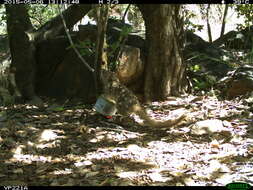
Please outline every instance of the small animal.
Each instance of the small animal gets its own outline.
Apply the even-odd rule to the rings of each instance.
[[[101,81],[103,85],[103,90],[104,94],[103,95],[108,99],[115,102],[116,104],[117,112],[122,115],[127,117],[131,115],[132,114],[136,114],[144,122],[140,122],[136,121],[141,125],[143,126],[156,127],[169,127],[177,124],[183,120],[186,116],[187,115],[182,115],[178,118],[165,121],[158,121],[153,119],[149,116],[148,115],[146,111],[141,105],[137,98],[126,86],[122,85],[117,77],[114,73],[104,69],[102,69],[101,72]]]

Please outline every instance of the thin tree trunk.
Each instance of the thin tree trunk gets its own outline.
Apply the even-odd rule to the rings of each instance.
[[[212,42],[212,38],[211,27],[209,21],[209,16],[210,4],[208,4],[207,11],[207,28],[208,34],[209,42]]]
[[[220,36],[221,38],[223,36],[225,31],[226,19],[229,5],[227,4],[225,4],[225,8],[224,11],[222,24]]]
[[[106,47],[106,32],[108,16],[109,9],[108,5],[103,5],[100,7],[99,5],[96,9],[97,16],[96,14],[97,22],[97,31],[98,29],[96,46],[95,63],[95,68],[96,72],[94,72],[94,78],[96,91],[97,95],[101,93],[102,88],[100,80],[101,68],[103,64],[103,67],[107,67],[107,56],[105,51],[104,50]]]

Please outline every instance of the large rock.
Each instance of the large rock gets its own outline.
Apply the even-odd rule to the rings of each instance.
[[[215,46],[220,46],[222,45],[229,49],[240,49],[238,50],[247,49],[252,49],[253,24],[251,26],[246,28],[242,30],[236,31],[230,31],[214,41],[213,44],[217,45]]]
[[[221,120],[215,119],[211,119],[209,120],[205,120],[196,122],[196,123],[191,126],[191,134],[198,135],[203,135],[207,134],[211,135],[215,133],[218,133],[223,131],[227,131],[227,129],[223,126],[223,122]]]
[[[227,85],[228,87],[226,93],[226,94],[228,98],[232,98],[236,97],[240,95],[245,95],[248,93],[253,91],[253,66],[247,65],[243,65],[245,66],[240,67],[233,72],[230,77],[227,81]]]
[[[56,38],[40,42],[37,46],[36,57],[37,62],[36,91],[39,95],[43,95],[58,98],[80,98],[87,102],[93,102],[95,99],[94,75],[89,71],[76,54],[70,47],[68,39],[64,36],[58,36]],[[139,77],[143,69],[142,57],[143,57],[142,51],[144,47],[144,39],[133,32],[129,33],[125,42],[125,46],[123,46],[123,51],[119,61],[122,63],[120,66],[118,74],[123,83],[127,84]],[[95,55],[93,46],[95,45],[97,37],[97,29],[95,25],[79,25],[79,31],[71,33],[74,42],[77,46],[83,57],[92,68],[94,64],[94,55]],[[130,27],[129,25],[112,21],[110,20],[108,24],[107,41],[110,45],[118,41],[122,34],[122,27]]]
[[[37,51],[36,55],[37,63],[36,87],[36,91],[39,95],[43,95],[51,97],[60,98],[64,99],[67,98],[80,98],[84,100],[84,102],[93,102],[95,99],[94,79],[92,73],[86,68],[84,64],[79,58],[73,49],[69,48],[69,43],[67,38],[63,37],[59,37],[54,39],[41,42],[37,47]],[[93,67],[94,61],[94,54],[84,56],[84,59],[88,62],[91,67]],[[76,34],[73,38],[74,43],[78,43],[80,41],[85,41],[87,38],[82,35]],[[81,51],[86,48],[80,48]]]
[[[143,61],[142,63],[140,49],[138,48],[133,47],[129,46],[125,46],[123,49],[122,54],[119,59],[120,65],[117,71],[117,74],[119,78],[122,83],[127,85],[134,81],[141,75],[144,68]]]
[[[189,69],[188,74],[191,78],[196,78],[199,80],[206,81],[205,76],[209,75],[210,76],[216,80],[218,80],[225,76],[227,72],[231,70],[232,69],[229,65],[224,63],[223,58],[223,56],[227,54],[226,53],[222,48],[216,46],[211,43],[205,41],[201,38],[192,32],[190,31],[186,31],[186,45],[183,51],[184,55],[184,57],[188,65],[188,68],[195,65],[199,65],[200,66],[200,70],[192,72]]]
[[[58,38],[43,41],[37,45],[36,60],[37,60],[36,91],[39,95],[65,99],[66,98],[80,98],[89,103],[95,101],[95,95],[94,78],[92,72],[90,72],[74,51],[69,47],[69,43],[67,38],[63,36],[56,37]],[[120,66],[118,74],[121,80],[126,84],[130,83],[138,77],[139,77],[143,69],[143,63],[141,59],[142,56],[141,49],[125,45],[123,47],[123,51],[119,61],[122,63]],[[85,26],[80,26],[80,31],[72,34],[72,36],[74,43],[79,44],[78,47],[83,57],[93,69],[94,61],[94,52],[88,51],[87,44],[91,45],[95,43],[96,39],[96,28],[92,25]],[[128,42],[131,44],[132,41]]]

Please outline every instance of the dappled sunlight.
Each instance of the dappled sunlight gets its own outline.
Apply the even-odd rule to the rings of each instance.
[[[50,173],[49,172],[49,176],[50,174],[57,175],[63,175],[72,174],[73,172],[73,170],[68,168],[63,169],[65,170],[57,170]]]
[[[253,6],[200,4],[194,7],[186,5],[168,5],[114,4],[95,7],[91,3],[84,6],[78,5],[79,0],[74,0],[71,5],[38,5],[24,6],[0,5],[1,20],[0,31],[0,75],[0,184],[5,190],[18,189],[26,190],[34,186],[197,186],[225,186],[229,189],[234,189],[240,186],[250,188],[253,184],[253,27],[249,13],[253,11]],[[242,22],[233,23],[233,32],[230,26],[235,15],[242,18]],[[202,39],[204,33],[208,36],[208,40]],[[219,38],[214,37],[219,33]]]
[[[147,179],[148,177],[149,179],[149,181],[156,182],[164,182],[164,183],[169,181],[173,178],[165,176],[160,172],[163,170],[157,169],[151,169],[149,173],[145,174],[144,172],[135,171],[123,172],[118,172],[117,175],[118,176],[121,178],[126,179],[130,179],[134,180],[140,178],[140,177],[145,175]]]
[[[139,138],[143,135],[136,133],[130,132],[126,134],[120,133],[119,134],[120,130],[118,132],[110,131],[100,131],[96,132],[96,136],[88,141],[92,143],[97,143],[103,141],[107,141],[120,142],[121,144],[130,139],[134,139]]]
[[[50,156],[48,157],[36,155],[28,154],[14,154],[12,159],[9,160],[12,162],[18,162],[22,163],[31,164],[33,162],[51,162],[52,160],[52,158]]]
[[[62,136],[58,136],[57,132],[58,134],[59,132],[64,134],[64,131],[60,130],[55,130],[47,129],[43,131],[41,135],[39,140],[40,142],[45,141],[54,140],[58,138],[63,138]]]
[[[42,111],[34,108],[24,109],[20,106],[8,110],[13,119],[6,122],[0,130],[1,151],[0,155],[4,161],[1,167],[11,167],[11,174],[8,174],[14,180],[21,174],[31,179],[30,185],[40,184],[51,185],[144,185],[207,185],[211,180],[213,184],[224,185],[229,181],[243,179],[244,175],[249,173],[253,166],[246,163],[252,155],[253,151],[250,145],[253,141],[249,138],[245,138],[249,129],[249,121],[243,118],[228,119],[219,122],[226,130],[217,129],[216,122],[205,120],[214,131],[207,134],[197,135],[192,134],[193,127],[188,123],[168,128],[155,128],[141,127],[136,124],[117,115],[110,119],[105,118],[86,108],[80,109],[80,105],[71,109],[60,106],[55,106]],[[209,102],[202,97],[186,99],[177,100],[180,104],[165,102],[156,103],[149,107],[149,115],[158,120],[171,117],[177,117],[186,111],[183,107],[177,105],[189,105],[193,108],[189,114],[196,120],[203,117],[207,112],[216,118],[220,116],[215,107],[221,111],[226,109],[226,114],[237,114],[232,108],[241,107],[237,102],[220,103],[217,99],[213,99]],[[241,170],[246,172],[241,174]],[[7,175],[2,177],[7,179]]]

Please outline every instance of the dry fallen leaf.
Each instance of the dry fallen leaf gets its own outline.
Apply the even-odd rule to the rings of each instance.
[[[219,149],[220,147],[220,145],[218,141],[216,140],[214,140],[210,143],[211,147],[211,148],[215,148]]]
[[[95,176],[99,174],[101,172],[95,171],[97,172],[88,172],[85,176],[86,178],[90,178]]]

